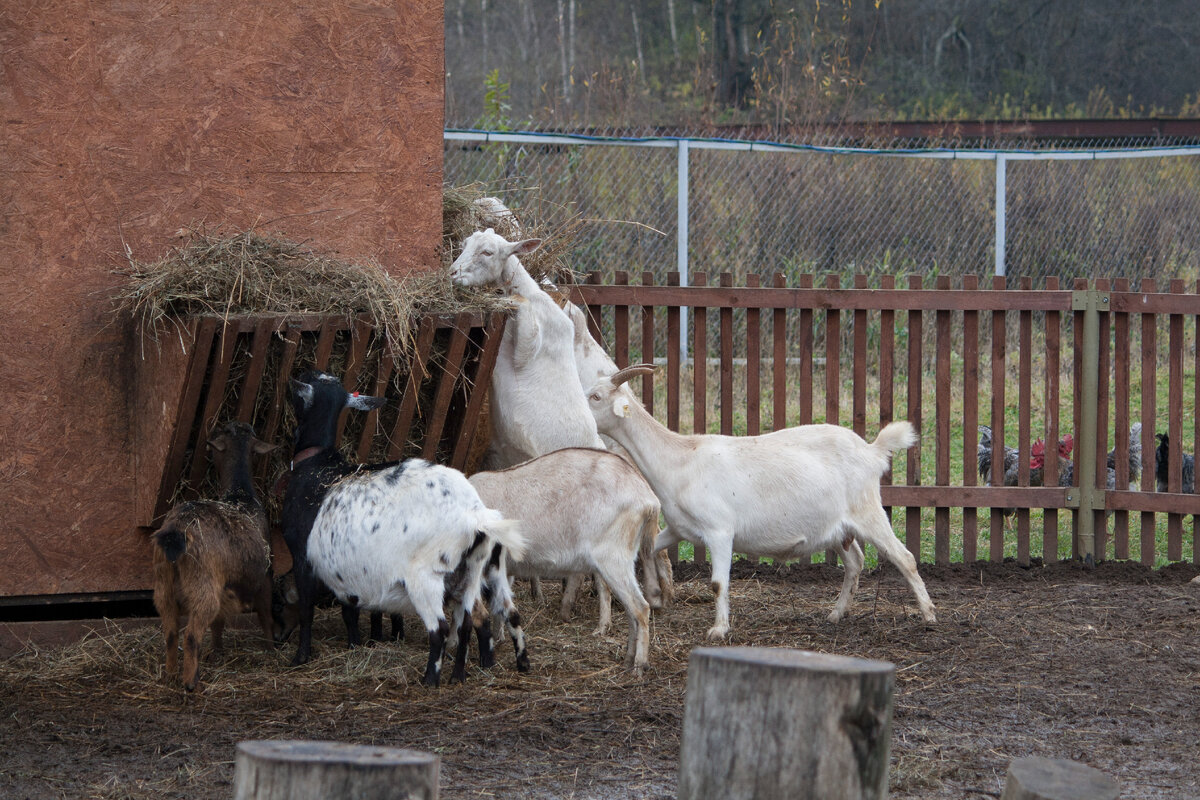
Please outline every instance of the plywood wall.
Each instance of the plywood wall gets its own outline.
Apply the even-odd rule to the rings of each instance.
[[[132,0],[119,5],[55,0],[0,5],[0,398],[0,597],[127,590],[146,587],[148,550],[131,512],[138,483],[159,478],[139,474],[134,464],[134,414],[156,406],[158,398],[135,397],[138,360],[144,355],[128,321],[114,317],[108,299],[127,251],[147,262],[165,251],[183,225],[202,223],[238,230],[256,226],[356,258],[375,258],[393,271],[435,268],[439,241],[443,100],[443,7],[438,0],[238,3],[216,0]]]

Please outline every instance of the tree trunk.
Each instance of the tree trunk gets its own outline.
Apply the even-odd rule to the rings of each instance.
[[[636,50],[636,58],[639,77],[643,86],[646,84],[646,79],[641,37],[640,34],[640,27],[635,4],[631,1],[630,8],[632,19],[632,27]]]
[[[567,35],[567,19],[563,0],[557,0],[557,9],[559,36],[559,42],[561,69],[562,93],[564,99],[569,105],[571,97],[570,75],[568,65],[567,50],[568,46]]]
[[[727,647],[694,649],[690,655],[678,785],[678,800],[820,800],[824,798],[886,798],[894,668],[890,663],[785,649]]]
[[[1119,795],[1119,782],[1100,771],[1073,761],[1048,759],[1039,757],[1025,757],[1013,760],[1010,764],[1001,800],[1115,800]]]
[[[238,743],[235,766],[235,800],[321,800],[352,797],[358,800],[380,800],[399,798],[407,800],[438,800],[439,760],[436,755],[412,750],[318,741],[249,741]]]

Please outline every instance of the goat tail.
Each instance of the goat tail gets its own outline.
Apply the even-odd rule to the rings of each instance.
[[[177,562],[187,550],[187,538],[184,530],[172,522],[166,524],[153,535],[155,543],[163,552],[168,562],[173,563]]]
[[[907,449],[916,444],[918,440],[918,436],[913,425],[907,421],[895,421],[885,426],[871,446],[879,451],[885,456],[889,457],[894,452]]]
[[[527,540],[521,529],[521,523],[516,520],[502,518],[497,511],[496,516],[485,520],[480,528],[488,537],[506,549],[512,559],[519,560],[523,558],[527,547]]]

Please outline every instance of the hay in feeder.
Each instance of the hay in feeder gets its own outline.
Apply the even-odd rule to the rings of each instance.
[[[155,262],[143,263],[131,260],[126,283],[116,294],[117,312],[132,315],[143,331],[155,338],[172,320],[192,316],[216,315],[225,318],[235,315],[271,313],[287,314],[310,313],[368,317],[397,353],[409,352],[414,318],[421,313],[456,313],[462,311],[492,311],[505,309],[503,301],[485,293],[456,290],[442,271],[420,272],[398,277],[389,274],[376,262],[359,263],[332,258],[303,244],[251,230],[223,237],[193,228],[186,231],[186,241]]]

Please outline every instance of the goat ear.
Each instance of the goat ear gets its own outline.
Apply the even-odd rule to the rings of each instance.
[[[275,444],[270,444],[255,438],[252,441],[252,448],[255,453],[260,455],[268,453],[276,449],[279,445]]]
[[[510,250],[510,255],[527,255],[537,250],[541,245],[543,240],[539,238],[532,238],[512,243]]]
[[[314,394],[314,389],[310,384],[299,381],[295,379],[290,379],[290,386],[293,393],[299,398],[302,403],[304,408],[307,409],[312,405]]]
[[[618,397],[614,399],[613,408],[614,415],[619,418],[628,418],[630,414],[630,405],[627,398],[618,396]]]
[[[228,437],[225,433],[221,432],[209,438],[207,443],[210,448],[219,452],[224,452],[228,445]]]
[[[385,404],[385,399],[381,397],[363,395],[356,393],[349,393],[347,396],[347,407],[359,410],[368,411],[379,408]]]

